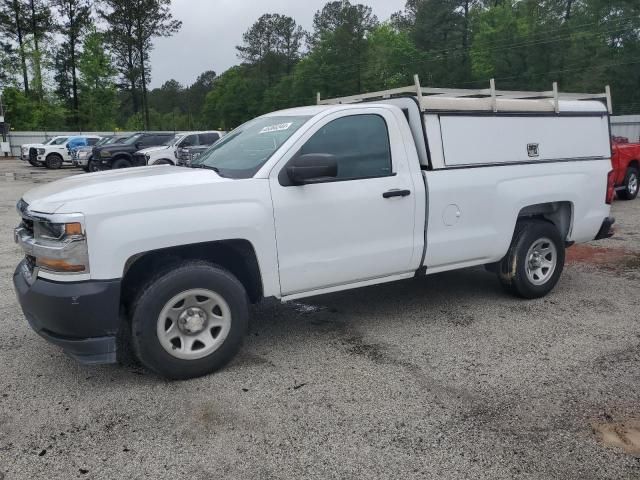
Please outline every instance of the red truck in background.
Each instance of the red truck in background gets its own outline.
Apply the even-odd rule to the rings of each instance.
[[[618,198],[625,200],[633,200],[638,195],[639,187],[640,165],[640,143],[629,143],[628,139],[624,137],[612,137],[612,161],[614,182],[616,191]]]

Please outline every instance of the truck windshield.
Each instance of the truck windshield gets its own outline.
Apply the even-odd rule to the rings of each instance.
[[[53,145],[60,145],[68,141],[68,137],[58,137],[56,138],[55,138],[48,144]]]
[[[235,179],[250,178],[256,173],[286,140],[311,118],[310,116],[269,116],[255,119],[244,124],[225,136],[192,162],[192,168],[208,168],[215,169],[221,176]]]
[[[144,134],[140,133],[136,134],[135,134],[130,137],[129,137],[123,142],[122,143],[126,145],[131,145],[135,143],[140,139],[142,138]]]

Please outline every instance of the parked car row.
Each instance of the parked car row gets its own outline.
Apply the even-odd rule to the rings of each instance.
[[[57,136],[42,144],[26,144],[21,146],[21,159],[28,162],[33,166],[57,169],[67,164],[82,168],[88,172],[125,168],[137,166],[162,165],[187,165],[192,157],[190,150],[197,149],[200,153],[220,139],[224,132],[218,131],[198,131],[181,133],[161,132],[140,132],[127,136],[110,136],[102,137],[93,135],[77,136]]]

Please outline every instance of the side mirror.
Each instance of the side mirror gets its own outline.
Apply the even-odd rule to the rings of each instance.
[[[297,156],[286,168],[287,176],[293,185],[300,185],[316,183],[337,177],[338,173],[337,161],[334,155],[313,153]]]

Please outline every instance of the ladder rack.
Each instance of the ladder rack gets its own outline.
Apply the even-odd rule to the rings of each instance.
[[[520,111],[549,111],[560,112],[560,101],[578,101],[593,100],[600,101],[606,105],[608,113],[612,114],[610,87],[606,85],[604,93],[593,94],[583,93],[562,93],[558,91],[557,81],[553,83],[552,90],[539,92],[531,91],[516,91],[496,90],[494,78],[490,80],[490,86],[486,89],[421,88],[418,75],[414,75],[414,85],[386,90],[331,99],[321,99],[320,93],[317,94],[317,105],[324,105],[357,103],[367,101],[387,99],[404,95],[416,96],[420,104],[422,111],[433,110],[470,110],[499,112]]]

